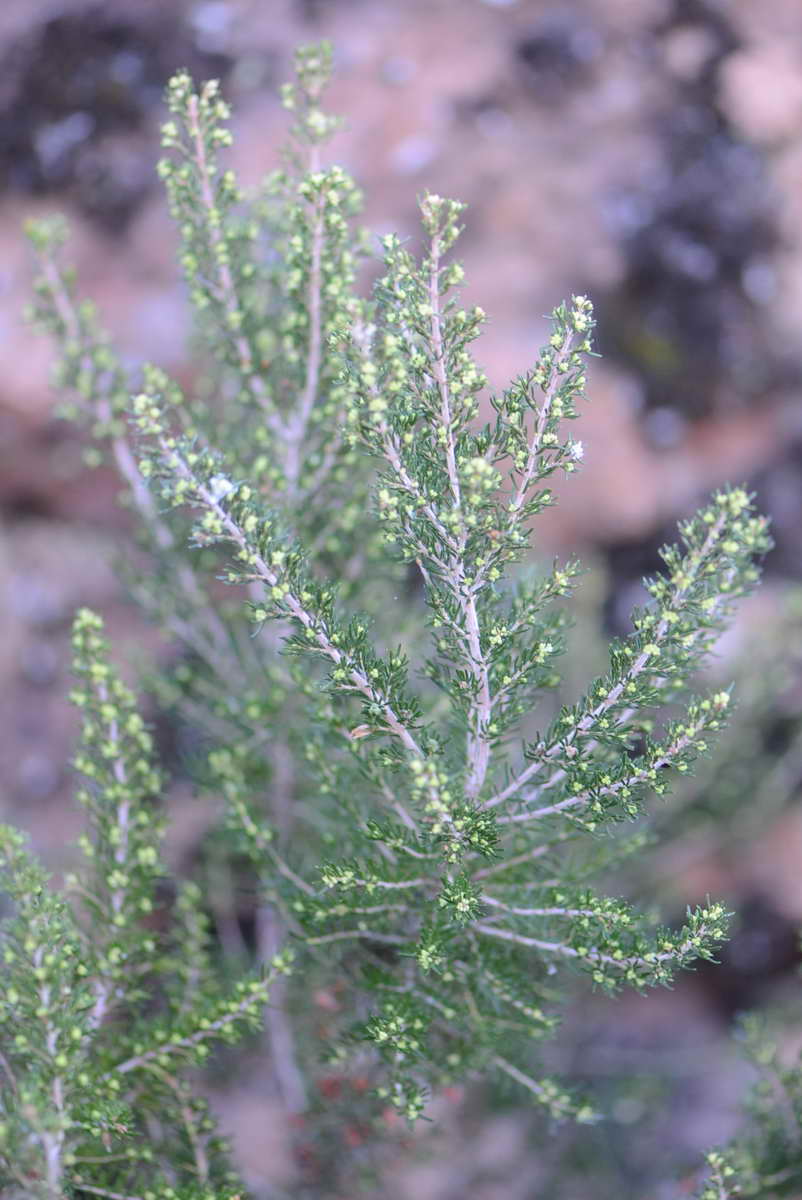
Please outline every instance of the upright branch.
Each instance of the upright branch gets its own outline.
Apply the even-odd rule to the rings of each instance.
[[[457,546],[449,564],[448,578],[459,606],[466,644],[465,656],[472,676],[472,703],[468,718],[465,795],[468,800],[474,800],[482,788],[490,759],[490,733],[488,729],[492,707],[489,664],[482,644],[475,592],[466,580],[465,557],[469,530],[462,511],[462,489],[456,454],[456,439],[473,414],[470,408],[465,409],[462,423],[454,415],[450,387],[450,363],[446,355],[443,334],[443,316],[441,306],[441,261],[443,251],[448,249],[457,236],[456,217],[460,206],[444,204],[437,197],[427,196],[423,206],[424,226],[431,235],[429,262],[430,349],[431,369],[439,394],[441,426],[445,436],[443,443],[456,527]]]
[[[367,625],[357,617],[345,624],[337,619],[334,589],[318,585],[307,571],[301,551],[287,548],[280,523],[260,506],[249,485],[233,486],[220,472],[220,464],[213,454],[201,455],[172,435],[158,395],[143,393],[134,399],[134,410],[139,429],[155,445],[155,453],[141,464],[146,475],[161,480],[163,499],[174,504],[193,504],[203,512],[194,532],[196,544],[230,543],[236,552],[227,573],[227,581],[258,585],[262,596],[251,608],[252,619],[259,625],[268,620],[288,620],[297,632],[286,643],[295,653],[322,658],[328,668],[327,684],[334,695],[358,698],[366,730],[374,734],[384,733],[399,742],[409,757],[411,771],[423,784],[433,816],[448,819],[447,804],[439,793],[436,777],[425,768],[426,752],[418,739],[419,707],[406,693],[406,660],[400,652],[379,658],[367,640]]]
[[[112,461],[128,490],[126,500],[133,506],[146,545],[158,563],[168,569],[180,602],[172,603],[163,591],[158,596],[141,584],[141,576],[132,572],[131,585],[140,600],[195,655],[199,655],[220,679],[242,681],[242,669],[230,634],[209,596],[206,584],[187,559],[183,542],[159,510],[139,470],[125,416],[130,396],[130,378],[106,333],[98,325],[93,304],[76,296],[72,271],[62,263],[62,247],[67,233],[62,222],[55,220],[32,225],[28,231],[41,269],[36,284],[37,299],[30,316],[53,336],[59,349],[58,377],[69,398],[62,406],[63,415],[76,419],[89,428],[101,447],[110,449]],[[102,460],[100,450],[88,452],[93,465]],[[154,368],[145,368],[145,377],[154,377]]]
[[[577,562],[525,565],[537,516],[556,501],[551,477],[578,471],[585,447],[568,432],[584,393],[594,325],[590,299],[579,294],[555,309],[547,342],[524,374],[493,396],[471,353],[486,315],[459,305],[463,269],[452,257],[463,205],[431,194],[421,202],[425,247],[419,259],[393,234],[381,239],[382,273],[370,299],[357,298],[354,279],[365,244],[351,227],[359,193],[342,168],[326,165],[324,151],[336,123],[322,108],[332,53],[324,46],[301,49],[283,102],[294,116],[289,153],[255,198],[247,198],[219,157],[229,143],[228,110],[215,84],[196,90],[184,72],[169,87],[163,175],[179,230],[181,263],[207,352],[205,391],[182,392],[160,369],[148,367],[131,401],[125,376],[47,249],[37,312],[61,345],[64,382],[107,433],[160,567],[151,589],[183,656],[160,690],[208,740],[188,768],[226,814],[212,852],[233,881],[246,861],[262,961],[292,937],[312,978],[336,978],[343,991],[327,1023],[341,1068],[370,1078],[379,1099],[411,1120],[423,1111],[429,1089],[472,1074],[494,1071],[557,1118],[592,1119],[589,1105],[544,1071],[540,1046],[558,1024],[563,971],[579,971],[606,991],[668,985],[678,971],[716,953],[728,916],[714,900],[690,912],[680,928],[661,927],[636,903],[608,894],[616,864],[645,850],[643,829],[622,837],[617,825],[644,817],[645,802],[691,769],[731,712],[729,689],[692,696],[691,682],[738,599],[754,584],[769,535],[743,488],[721,489],[681,530],[627,636],[612,643],[606,672],[569,697],[558,669],[570,641],[563,601],[577,583]],[[183,886],[173,910],[176,938],[159,958],[150,929],[159,840],[150,740],[128,693],[107,665],[98,625],[84,613],[75,628],[86,730],[79,763],[90,782],[80,795],[90,812],[89,863],[77,886],[96,933],[81,949],[83,997],[74,1051],[92,1058],[92,1081],[138,1130],[140,1094],[171,1108],[187,1170],[211,1190],[215,1160],[179,1077],[182,1065],[202,1059],[210,1041],[264,1016],[265,981],[251,978],[229,993],[208,963],[204,917],[192,912],[197,884]],[[41,1120],[26,1133],[43,1180],[69,1168],[73,1090],[85,1085],[43,1025]],[[280,1008],[266,1018],[276,1077],[294,1109],[304,1104],[303,1071],[317,1069],[301,1015],[311,989],[280,988]],[[228,967],[249,954],[232,904],[216,921]],[[80,1173],[84,1191],[133,1196],[136,1173]],[[2,1070],[8,1105],[20,1087],[21,1043]],[[166,1016],[156,1021],[145,1002],[152,972],[159,976]],[[232,586],[227,603],[201,581],[207,573]],[[112,1036],[122,1010],[137,1017],[123,1039]]]
[[[596,680],[582,701],[572,709],[563,709],[548,736],[527,750],[531,762],[486,803],[489,809],[514,798],[530,802],[587,766],[577,749],[590,741],[594,749],[601,739],[613,745],[625,745],[631,734],[629,722],[645,705],[656,705],[686,677],[707,651],[736,599],[757,579],[751,559],[768,549],[766,519],[752,515],[749,498],[742,488],[717,493],[712,503],[680,528],[686,548],[683,556],[672,546],[663,551],[668,574],[646,584],[656,604],[634,616],[635,633],[612,649],[609,675]],[[528,791],[523,786],[554,763],[558,766],[540,788]],[[541,815],[555,811],[552,804]]]
[[[0,1009],[0,1189],[5,1193],[59,1200],[78,1189],[103,1195],[162,1194],[202,1182],[204,1199],[236,1196],[237,1187],[203,1101],[188,1097],[184,1068],[201,1063],[216,1042],[234,1040],[259,1019],[272,978],[289,970],[289,956],[279,954],[263,974],[221,989],[203,936],[181,937],[178,929],[187,919],[186,907],[159,914],[159,881],[166,873],[160,857],[161,825],[152,807],[161,782],[153,767],[151,738],[129,692],[110,664],[99,617],[81,609],[72,630],[78,685],[72,697],[83,714],[82,742],[75,764],[87,781],[78,794],[89,814],[88,830],[81,840],[85,860],[67,880],[76,904],[50,888],[45,873],[26,852],[20,833],[0,828],[0,863],[3,887],[13,906],[2,927],[3,1000]],[[193,990],[186,992],[190,959]]]
[[[232,171],[220,172],[216,158],[219,148],[231,145],[231,135],[224,123],[231,114],[216,81],[210,81],[197,93],[188,74],[180,73],[171,80],[168,92],[168,106],[173,118],[162,127],[162,144],[173,156],[160,162],[159,171],[166,183],[171,213],[182,222],[182,264],[197,309],[210,311],[218,336],[212,344],[239,373],[244,388],[260,405],[274,433],[280,434],[282,427],[269,394],[256,341],[257,332],[246,299],[251,273],[241,251],[256,237],[256,229],[229,220],[242,197]]]

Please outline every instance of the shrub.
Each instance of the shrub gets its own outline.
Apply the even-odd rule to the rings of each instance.
[[[203,1062],[215,1042],[231,1040],[260,1018],[272,976],[288,969],[289,954],[275,956],[269,969],[224,990],[210,965],[198,888],[188,881],[180,886],[165,934],[159,885],[166,872],[160,857],[161,822],[148,799],[158,792],[160,779],[152,764],[152,742],[128,689],[109,666],[99,617],[84,609],[75,618],[73,640],[78,685],[72,697],[83,713],[83,737],[75,765],[86,781],[77,796],[87,810],[89,830],[82,838],[83,868],[68,879],[69,898],[48,889],[46,875],[26,851],[20,833],[0,826],[0,866],[14,912],[5,922],[3,945],[4,985],[1,1010],[3,1091],[0,1130],[0,1180],[4,1195],[56,1197],[85,1193],[111,1196],[133,1186],[143,1197],[234,1196],[235,1188],[205,1106],[180,1075],[188,1064]]]
[[[802,1170],[799,1153],[802,1124],[802,1063],[798,1054],[790,1064],[769,1031],[767,1023],[751,1014],[742,1022],[744,1048],[756,1071],[757,1079],[747,1098],[745,1127],[728,1147],[710,1152],[707,1157],[709,1176],[698,1196],[700,1200],[744,1200],[748,1197],[770,1200],[798,1196]]]
[[[758,579],[754,559],[767,549],[766,525],[741,487],[719,491],[681,530],[628,636],[611,643],[608,669],[573,702],[550,712],[569,623],[561,606],[580,575],[577,562],[530,566],[531,524],[555,500],[551,478],[577,471],[584,449],[567,431],[583,396],[593,328],[591,301],[578,295],[552,312],[552,335],[531,369],[481,408],[487,380],[470,353],[486,315],[458,304],[462,269],[451,257],[463,206],[431,194],[420,202],[425,243],[419,258],[394,235],[382,238],[382,274],[369,300],[357,291],[357,269],[370,243],[353,225],[360,195],[343,169],[323,164],[323,149],[336,124],[320,105],[331,57],[325,45],[299,51],[296,83],[283,93],[294,120],[286,164],[248,199],[218,157],[230,141],[227,107],[213,82],[196,91],[185,73],[170,82],[161,172],[180,237],[179,256],[199,328],[198,387],[190,397],[154,365],[132,380],[62,262],[63,227],[53,221],[30,230],[41,264],[33,316],[56,340],[65,411],[85,426],[122,475],[150,563],[128,568],[129,589],[178,650],[179,662],[151,682],[155,695],[203,738],[190,767],[198,784],[223,798],[225,814],[216,844],[257,876],[262,899],[255,957],[280,973],[295,950],[294,976],[275,991],[265,1020],[278,1082],[290,1110],[308,1107],[304,1080],[320,1069],[313,1039],[294,1047],[293,1031],[310,1027],[312,980],[337,981],[337,1015],[329,1022],[327,1050],[338,1070],[410,1120],[422,1114],[428,1092],[452,1081],[494,1072],[557,1118],[594,1119],[589,1105],[542,1069],[538,1045],[552,1035],[565,1000],[564,971],[581,971],[601,990],[662,985],[695,960],[713,956],[728,915],[717,902],[690,911],[681,929],[659,928],[628,902],[603,893],[598,880],[643,846],[642,801],[688,771],[727,719],[729,692],[690,696],[691,681],[737,601]],[[147,739],[127,692],[107,680],[95,618],[82,614],[76,626],[88,724],[79,765],[93,783],[85,797],[93,823],[85,921],[44,889],[13,833],[3,835],[16,910],[10,943],[16,1000],[4,1006],[12,1032],[3,1100],[8,1131],[5,1169],[54,1197],[66,1190],[154,1192],[160,1161],[173,1171],[175,1192],[211,1184],[191,1099],[172,1062],[261,1005],[264,981],[245,983],[234,998],[208,999],[189,976],[213,983],[197,924],[200,895],[182,883],[168,923],[173,950],[157,949],[145,919],[158,867],[154,773],[143,762]],[[48,1015],[21,1081],[17,1028],[37,1009]],[[156,1149],[121,1161],[119,1184],[104,1156],[136,1124],[136,1144]],[[122,865],[118,812],[129,787],[136,821]],[[101,1116],[86,1115],[81,1082],[62,1095],[64,1038],[71,1080],[84,1077]],[[119,1056],[142,1063],[118,1088]],[[165,1105],[155,1127],[147,1123],[148,1103]],[[125,1044],[119,1022],[138,1012],[137,1019]],[[47,1175],[57,1145],[62,1175]]]

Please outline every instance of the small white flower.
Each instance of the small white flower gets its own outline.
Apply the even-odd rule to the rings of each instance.
[[[235,484],[222,474],[219,474],[212,477],[209,481],[209,489],[214,500],[218,502],[231,492],[235,488]]]
[[[582,440],[578,440],[570,444],[570,455],[577,461],[583,460],[584,455],[584,446]]]

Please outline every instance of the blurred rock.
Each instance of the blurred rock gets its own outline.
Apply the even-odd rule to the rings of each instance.
[[[717,44],[715,36],[710,30],[695,24],[678,25],[668,33],[663,40],[663,52],[665,62],[672,74],[681,80],[688,81],[696,80],[717,52]]]
[[[30,11],[27,25],[11,35],[0,57],[0,102],[5,114],[0,130],[0,185],[34,194],[61,193],[107,232],[123,232],[153,186],[157,142],[155,122],[166,80],[181,65],[201,76],[224,74],[229,61],[219,48],[212,51],[209,32],[203,25],[203,6],[194,10],[195,23],[186,19],[187,3],[157,4],[149,0],[117,0],[112,6],[89,0],[82,4],[36,6]]]
[[[802,119],[802,54],[798,53],[791,43],[768,41],[734,54],[723,64],[719,78],[720,102],[723,109],[745,138],[758,143],[772,145],[798,136]]]

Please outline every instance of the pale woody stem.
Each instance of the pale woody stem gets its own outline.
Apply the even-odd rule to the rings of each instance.
[[[355,878],[351,881],[354,885],[369,888],[392,889],[405,889],[424,888],[430,881],[422,877],[409,880],[398,881],[380,880],[367,880],[359,878]]]
[[[461,509],[461,489],[456,460],[452,421],[451,400],[446,368],[442,335],[439,284],[440,260],[440,248],[439,237],[435,235],[432,242],[430,266],[429,293],[429,302],[431,310],[431,321],[430,325],[433,355],[433,370],[439,393],[441,408],[441,423],[446,436],[445,445],[447,470],[454,504],[457,509]]]
[[[506,787],[483,806],[488,809],[495,807],[514,795],[534,775],[582,734],[592,729],[600,718],[619,700],[627,684],[639,676],[649,661],[650,656],[645,649],[640,652],[626,672],[593,709],[588,712],[563,738],[546,748]],[[725,516],[722,512],[712,525],[693,562],[686,573],[682,584],[676,587],[663,615],[654,630],[652,640],[659,645],[669,627],[668,611],[672,610],[683,599],[723,528]]]
[[[646,781],[652,771],[660,770],[670,765],[682,751],[688,748],[704,726],[704,721],[700,719],[692,730],[678,738],[647,770],[638,771],[626,779],[601,787],[594,791],[586,790],[547,806],[499,818],[499,824],[513,824],[539,819],[586,804],[594,795],[603,796],[614,796],[624,788],[636,786]]]
[[[80,1190],[91,1194],[106,1198],[106,1200],[142,1200],[142,1197],[125,1194],[114,1191],[101,1188],[89,1184],[77,1177],[73,1180]]]
[[[269,426],[278,435],[283,433],[283,428],[277,414],[272,410],[264,382],[257,371],[250,345],[244,335],[236,331],[234,323],[240,314],[235,282],[228,262],[217,260],[219,276],[220,299],[227,316],[232,323],[230,335],[239,359],[240,368],[250,390],[266,411]],[[202,203],[208,215],[215,209],[215,201],[200,121],[199,100],[195,94],[189,99],[188,118],[193,140]],[[214,252],[222,245],[223,235],[219,228],[209,220],[206,227]]]
[[[206,1143],[207,1137],[201,1133],[196,1115],[187,1103],[179,1081],[159,1066],[151,1064],[150,1069],[163,1079],[170,1089],[174,1092],[192,1151],[195,1164],[195,1170],[198,1180],[203,1186],[209,1182],[210,1170],[210,1165],[206,1149]]]
[[[559,370],[560,365],[569,359],[573,350],[574,334],[569,332],[552,365],[551,377],[547,385],[538,414],[525,468],[520,480],[510,509],[512,521],[520,508],[531,485],[546,428],[553,404],[564,377]]]
[[[192,484],[205,506],[215,514],[231,539],[241,550],[252,553],[244,533],[209,490],[195,478],[186,463],[173,448],[162,443],[162,451],[166,462],[175,468],[180,477]],[[367,699],[379,706],[387,726],[409,751],[422,760],[425,756],[415,737],[399,718],[383,694],[379,693],[360,669],[349,665],[348,669],[350,681]],[[344,661],[344,655],[331,641],[322,623],[316,623],[297,596],[291,592],[286,594],[283,601],[292,616],[306,629],[312,629],[319,648],[335,663],[339,665]],[[271,588],[278,584],[278,576],[259,554],[252,559],[257,576]]]
[[[683,955],[697,948],[698,940],[705,934],[703,929],[695,940],[685,942],[669,951],[665,951],[651,955],[646,960],[634,956],[619,959],[601,952],[590,950],[586,955],[582,955],[573,947],[565,943],[544,941],[511,931],[477,922],[472,925],[472,929],[481,934],[537,949],[550,954],[555,954],[573,958],[585,957],[588,961],[600,963],[619,969],[624,969],[645,961],[646,965],[677,960]]]
[[[543,1088],[527,1075],[526,1075],[505,1058],[497,1055],[492,1060],[496,1067],[501,1067],[504,1073],[508,1075],[537,1096],[543,1096]]]
[[[274,1074],[283,1103],[288,1113],[299,1114],[307,1108],[306,1092],[303,1076],[297,1062],[294,1034],[287,1010],[287,981],[282,978],[276,980],[268,1002],[264,1007],[263,1022]],[[272,905],[261,905],[257,912],[257,944],[262,962],[270,962],[279,951],[287,933],[282,918]]]
[[[453,576],[451,583],[461,609],[465,628],[467,659],[474,679],[475,695],[469,719],[466,752],[468,771],[465,786],[466,799],[475,799],[483,786],[490,760],[490,742],[487,728],[491,718],[492,704],[489,677],[489,666],[481,646],[480,628],[474,593],[465,583],[462,557],[467,539],[463,523],[459,543],[459,552],[451,557]],[[440,417],[445,436],[446,465],[454,505],[461,515],[462,497],[455,450],[452,405],[443,345],[439,282],[440,262],[439,235],[432,239],[429,286],[429,301],[431,312],[432,367],[439,394],[441,408]]]
[[[601,921],[613,919],[613,915],[591,909],[566,908],[557,906],[530,908],[517,907],[508,905],[485,893],[480,897],[483,903],[496,907],[507,913],[518,916],[554,916],[574,918],[587,917]]]
[[[116,1074],[127,1074],[154,1061],[159,1063],[162,1056],[185,1050],[189,1050],[207,1040],[242,1016],[255,1001],[254,994],[248,994],[240,1002],[234,1010],[227,1012],[215,1020],[208,1023],[203,1029],[185,1037],[169,1041],[150,1050],[134,1056],[117,1065],[104,1079]],[[269,977],[265,982],[265,990],[272,981]]]
[[[48,1200],[61,1200],[62,1194],[64,1136],[64,1087],[62,1078],[58,1074],[52,1079],[51,1098],[60,1126],[54,1131],[42,1131],[41,1140],[45,1161],[45,1173],[48,1192]],[[44,985],[39,990],[40,1007],[49,1014],[47,1018],[46,1048],[50,1058],[54,1063],[58,1050],[58,1030],[50,1023],[51,1005],[52,1007],[50,986]],[[45,951],[40,947],[34,954],[34,966],[39,967]]]
[[[120,869],[124,867],[128,852],[130,825],[130,802],[124,798],[117,807],[116,821],[119,837],[114,853],[115,862]],[[111,979],[101,977],[96,980],[95,991],[96,998],[90,1017],[91,1028],[99,1028],[105,1018],[113,991]],[[125,889],[119,888],[112,891],[109,898],[111,906],[112,920],[122,912],[126,901]],[[127,783],[127,774],[124,760],[119,752],[113,761],[112,770],[116,783],[124,789]],[[109,723],[107,733],[109,743],[119,750],[119,729],[117,719],[112,719]],[[98,698],[102,706],[109,701],[108,689],[105,684],[99,683],[97,687]]]
[[[542,448],[542,441],[552,406],[561,385],[563,377],[558,368],[561,363],[569,358],[573,350],[574,333],[569,333],[562,347],[556,356],[552,366],[550,378],[545,388],[542,402],[538,411],[526,462],[513,497],[509,504],[507,522],[507,528],[509,532],[513,530],[520,519],[518,515],[531,485],[540,452]],[[497,559],[497,554],[491,554],[479,568],[472,590],[475,594],[486,585],[487,572]]]
[[[482,788],[489,764],[490,750],[487,729],[496,700],[491,695],[489,683],[489,668],[482,651],[475,595],[484,578],[482,570],[468,593],[464,608],[469,647],[478,688],[476,714],[477,734],[469,735],[469,757],[470,771],[466,787],[466,795],[474,800]],[[572,335],[568,335],[554,366],[554,372],[539,412],[526,466],[518,485],[510,511],[510,525],[513,525],[531,483],[552,403],[560,385],[560,377],[556,369],[558,363],[569,356],[572,346]]]
[[[398,935],[386,934],[368,930],[355,929],[335,932],[318,936],[306,937],[306,945],[321,945],[340,940],[355,939],[367,939],[372,941],[390,944],[404,944],[408,939]]]
[[[128,443],[124,437],[114,435],[109,439],[113,456],[120,475],[130,489],[134,503],[158,548],[165,553],[175,548],[175,540],[170,530],[160,517],[149,490],[138,468]],[[221,654],[229,639],[225,628],[203,595],[192,572],[181,560],[173,563],[173,569],[180,586],[208,631],[208,643],[201,637],[191,636],[192,648],[209,662],[213,669],[224,679],[230,672],[230,664],[223,661]],[[78,346],[82,341],[80,321],[58,271],[49,259],[41,259],[42,269],[49,286],[58,317],[71,341]],[[95,404],[95,419],[108,426],[113,418],[111,405],[106,395],[98,394]],[[91,354],[85,350],[80,361],[85,371],[91,372],[93,368]],[[183,634],[184,624],[179,636],[184,640]]]
[[[145,520],[152,530],[154,538],[162,549],[172,548],[173,540],[169,530],[159,521],[153,500],[141,475],[137,468],[127,443],[119,437],[112,437],[112,449],[118,469],[131,490],[137,507]],[[57,314],[69,339],[76,345],[80,345],[82,340],[80,323],[70,298],[65,289],[63,281],[58,271],[50,260],[43,258],[41,262],[43,273],[51,293]],[[96,419],[107,424],[112,418],[111,406],[102,396],[97,402]],[[86,351],[82,356],[81,365],[87,372],[92,370],[92,356]]]
[[[441,541],[452,555],[459,551],[459,547],[441,521],[431,502],[426,499],[417,482],[406,469],[402,460],[399,446],[386,422],[382,422],[377,428],[382,440],[382,450],[406,492],[416,503],[432,525]],[[428,553],[424,546],[420,548]]]
[[[472,879],[476,880],[500,874],[519,865],[535,860],[544,856],[552,849],[552,843],[546,843],[511,857],[479,870],[472,874]],[[557,839],[561,841],[566,839]]]
[[[489,681],[489,668],[481,647],[480,632],[476,604],[472,594],[465,599],[465,618],[469,649],[474,668],[474,674],[478,689],[474,720],[474,729],[469,732],[468,753],[469,772],[465,787],[465,794],[468,799],[475,799],[484,783],[490,759],[490,745],[487,727],[491,717],[492,703]]]
[[[350,681],[363,696],[378,707],[389,730],[416,759],[423,760],[426,756],[413,734],[398,716],[384,694],[377,691],[362,671],[349,664],[347,668]],[[232,541],[251,557],[251,553],[245,534],[209,490],[195,478],[186,463],[176,451],[162,440],[160,444],[166,462],[173,466],[181,477],[192,484],[205,506],[216,515]],[[284,602],[290,614],[306,629],[311,629],[319,648],[337,665],[344,662],[344,655],[332,642],[324,625],[315,621],[296,595],[290,592],[285,595]],[[251,560],[256,570],[256,578],[271,588],[277,585],[278,576],[258,553]],[[430,798],[439,809],[442,805],[436,789],[430,788]]]
[[[324,234],[324,208],[322,197],[317,200],[312,231],[308,300],[309,341],[307,352],[305,380],[297,411],[286,431],[286,448],[285,473],[290,498],[297,495],[304,441],[318,392],[322,353],[322,312],[321,277]]]
[[[516,1066],[500,1056],[496,1055],[491,1061],[496,1066],[516,1081],[525,1088],[537,1096],[541,1098],[545,1089],[529,1076],[520,1071]]]

